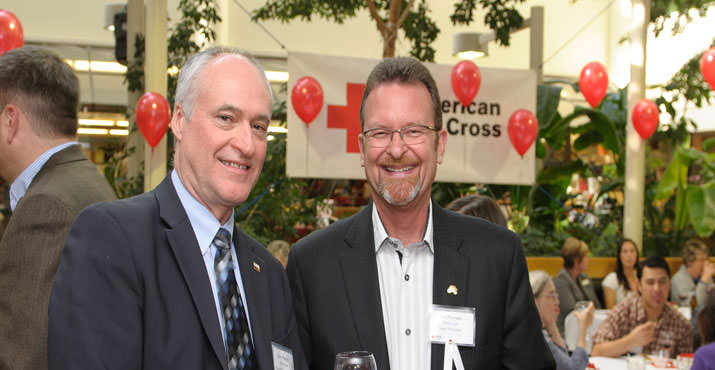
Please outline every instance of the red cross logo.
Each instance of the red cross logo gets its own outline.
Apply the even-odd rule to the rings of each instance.
[[[365,88],[365,84],[351,83],[347,83],[347,106],[342,106],[328,105],[327,114],[327,128],[342,128],[347,130],[346,143],[347,153],[359,153],[358,137],[361,131],[360,124],[359,113],[362,96]]]

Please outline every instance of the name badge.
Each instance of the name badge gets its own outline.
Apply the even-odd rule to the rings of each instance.
[[[584,286],[588,286],[590,283],[590,279],[586,278],[586,279],[581,280],[581,285]]]
[[[461,346],[475,347],[475,341],[476,309],[469,307],[460,307],[440,305],[432,305],[432,309],[430,313],[429,328],[430,341],[433,343],[455,344]]]
[[[272,347],[272,352],[273,358],[274,370],[294,370],[294,366],[293,357],[291,349],[271,341]]]

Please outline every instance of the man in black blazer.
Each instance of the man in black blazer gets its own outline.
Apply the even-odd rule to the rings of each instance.
[[[452,362],[462,361],[465,369],[554,369],[555,365],[542,335],[540,321],[529,285],[525,259],[519,238],[508,230],[478,219],[446,211],[430,199],[431,186],[445,150],[446,133],[442,126],[439,95],[433,78],[424,66],[410,58],[384,59],[368,76],[360,113],[363,132],[359,136],[361,162],[372,190],[372,203],[357,214],[302,239],[292,249],[287,268],[294,298],[299,329],[309,366],[317,370],[331,370],[336,353],[354,350],[367,350],[374,354],[378,369],[407,370],[452,369]],[[437,334],[429,325],[434,305],[474,308],[474,326],[462,325],[473,340],[470,346],[459,346],[459,356],[450,356],[445,364],[445,344],[431,343],[431,336]]]
[[[234,227],[233,208],[246,199],[258,177],[265,157],[271,110],[271,91],[263,72],[249,55],[236,50],[212,48],[192,56],[181,69],[171,127],[176,139],[175,168],[153,191],[132,198],[90,207],[80,215],[71,230],[51,295],[49,318],[49,369],[274,369],[274,356],[279,354],[297,369],[304,368],[287,279],[281,265],[256,241]],[[232,289],[220,282],[234,280]]]
[[[47,310],[53,279],[70,226],[83,208],[95,202],[115,200],[115,194],[93,163],[88,160],[77,141],[79,89],[78,79],[69,65],[54,53],[35,47],[23,47],[6,52],[0,56],[0,177],[10,183],[9,205],[13,211],[4,234],[0,238],[0,369],[27,370],[47,370]]]

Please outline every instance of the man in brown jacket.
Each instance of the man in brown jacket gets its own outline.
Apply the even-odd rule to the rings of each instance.
[[[10,184],[9,201],[12,214],[0,241],[0,369],[24,369],[41,370],[47,368],[46,342],[47,336],[48,301],[53,279],[69,228],[80,210],[92,203],[116,199],[114,193],[95,167],[83,154],[76,140],[77,127],[78,81],[72,69],[56,55],[38,48],[26,47],[9,51],[0,56],[0,178]]]

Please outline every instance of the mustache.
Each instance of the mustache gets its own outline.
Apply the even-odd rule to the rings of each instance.
[[[416,166],[417,164],[415,161],[403,159],[404,160],[397,160],[390,158],[386,158],[379,161],[378,165],[383,166],[396,166],[405,165],[409,166],[412,165]]]

